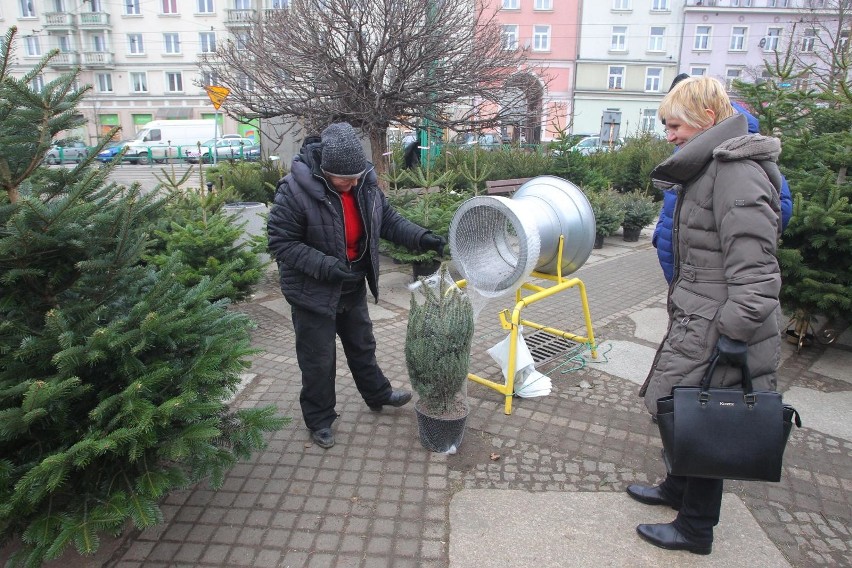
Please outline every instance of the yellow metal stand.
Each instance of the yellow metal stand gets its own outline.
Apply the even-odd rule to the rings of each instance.
[[[504,413],[510,415],[512,411],[512,399],[514,392],[514,380],[516,372],[518,335],[521,326],[525,326],[576,342],[589,344],[592,358],[598,358],[585,286],[579,278],[563,279],[562,274],[562,257],[564,236],[560,236],[558,248],[558,257],[560,261],[557,265],[557,272],[556,276],[533,271],[532,276],[556,283],[546,287],[533,284],[529,282],[522,284],[516,293],[516,304],[509,317],[509,309],[502,310],[499,315],[502,328],[510,331],[508,370],[505,384],[495,382],[471,373],[467,375],[469,379],[503,393],[505,397]],[[587,333],[586,337],[577,335],[530,321],[521,319],[521,311],[524,307],[574,287],[579,289],[583,312]],[[467,284],[467,280],[459,280],[456,285],[463,287]],[[523,290],[534,292],[524,297]]]

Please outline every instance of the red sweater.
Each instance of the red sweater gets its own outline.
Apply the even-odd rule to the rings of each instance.
[[[359,249],[359,242],[364,233],[358,208],[355,196],[353,191],[339,192],[342,201],[347,251],[347,256],[350,261],[354,260],[358,257]]]

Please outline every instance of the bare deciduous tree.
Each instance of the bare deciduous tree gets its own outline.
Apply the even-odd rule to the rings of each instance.
[[[852,67],[852,3],[848,0],[806,0],[804,7],[805,13],[797,24],[802,33],[798,38],[798,58],[800,66],[813,76],[815,85],[821,92],[836,96],[847,102],[852,101],[852,85],[850,85],[850,73]]]
[[[505,84],[517,74],[533,72],[523,49],[505,49],[501,26],[482,0],[292,0],[286,9],[266,11],[254,24],[228,41],[200,63],[203,71],[215,74],[219,83],[232,89],[225,107],[233,114],[249,112],[264,117],[284,117],[301,124],[308,132],[316,132],[331,121],[348,121],[368,135],[378,172],[386,170],[381,156],[387,151],[387,129],[393,124],[414,128],[426,121],[438,127],[484,128],[498,124],[506,112],[516,111],[519,102],[508,98],[530,98],[521,88],[506,89]],[[547,85],[543,72],[538,69],[539,92]]]

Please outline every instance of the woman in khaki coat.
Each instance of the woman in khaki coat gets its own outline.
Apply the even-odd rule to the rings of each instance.
[[[782,180],[776,162],[781,149],[778,139],[748,133],[746,117],[735,113],[722,83],[710,77],[692,77],[677,84],[662,101],[658,113],[666,129],[667,139],[677,146],[677,152],[656,167],[652,174],[656,187],[677,192],[673,230],[675,261],[673,278],[668,295],[669,327],[641,392],[650,413],[655,416],[657,399],[670,394],[674,385],[698,385],[715,350],[719,352],[721,363],[713,377],[711,386],[735,386],[741,381],[740,367],[746,360],[757,390],[774,390],[780,355],[780,274],[775,252],[781,227],[779,194]],[[636,530],[644,540],[663,548],[708,555],[712,551],[713,527],[718,524],[722,493],[722,480],[669,475],[658,487],[632,485],[626,490],[631,497],[646,504],[670,506],[680,512],[672,523],[639,525]]]

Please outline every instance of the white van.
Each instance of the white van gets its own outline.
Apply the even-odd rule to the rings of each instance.
[[[152,160],[157,161],[162,161],[169,157],[185,156],[187,150],[197,149],[197,144],[214,137],[218,134],[215,120],[157,120],[147,123],[143,128],[127,146],[127,150],[124,159],[132,163],[147,164]]]

